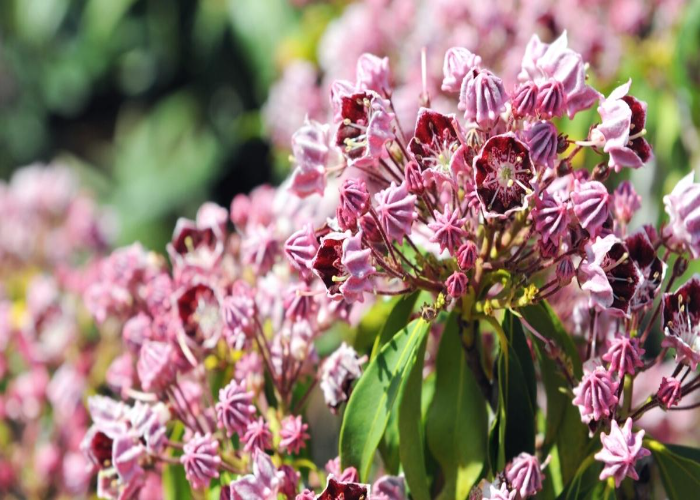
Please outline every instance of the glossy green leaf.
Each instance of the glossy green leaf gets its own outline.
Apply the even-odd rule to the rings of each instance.
[[[687,448],[679,447],[674,450],[657,441],[651,440],[645,440],[645,446],[652,452],[654,460],[659,470],[669,500],[677,500],[693,498],[697,498],[700,493],[700,462],[688,457],[698,456],[695,453],[686,453],[687,457],[676,452],[684,452]]]
[[[413,294],[405,296],[401,296],[396,299],[390,312],[379,333],[376,337],[372,350],[370,359],[374,359],[381,348],[401,329],[405,327],[415,306],[418,297],[421,292],[414,292]]]
[[[385,345],[371,362],[353,390],[345,412],[341,429],[339,445],[342,468],[353,466],[357,468],[362,482],[367,480],[374,455],[386,428],[391,413],[395,408],[402,384],[405,383],[412,368],[411,361],[415,359],[414,355],[428,333],[430,324],[422,319],[417,319],[401,330]]]
[[[414,353],[414,359],[410,361],[411,370],[406,381],[402,386],[398,406],[399,455],[408,487],[414,500],[430,500],[428,480],[425,463],[424,432],[422,423],[421,406],[423,376],[422,375],[426,344],[429,336],[425,335],[419,347]]]
[[[445,484],[441,493],[441,498],[466,498],[470,490],[482,473],[486,457],[488,432],[486,402],[466,361],[460,338],[457,316],[452,314],[446,325],[437,354],[435,392],[428,414],[426,427],[428,446],[441,467],[445,477]]]

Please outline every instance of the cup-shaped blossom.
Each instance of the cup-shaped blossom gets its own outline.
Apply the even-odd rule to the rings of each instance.
[[[252,420],[255,413],[255,407],[252,403],[253,393],[246,390],[244,382],[240,382],[233,380],[228,384],[219,390],[219,399],[215,406],[218,426],[226,431],[227,436],[230,437],[235,433],[242,437],[246,430],[248,425]]]
[[[307,223],[299,230],[293,233],[286,241],[284,247],[284,251],[290,264],[296,269],[305,277],[310,275],[311,263],[317,252],[319,245],[312,224]]]
[[[682,385],[681,380],[673,377],[662,377],[662,380],[656,395],[662,406],[667,409],[678,404],[682,397],[682,391],[681,393]]]
[[[614,480],[615,484],[618,488],[626,476],[636,480],[640,479],[635,469],[635,465],[638,460],[651,454],[649,450],[642,447],[645,431],[641,430],[635,433],[632,432],[633,422],[632,418],[628,418],[623,427],[619,427],[617,421],[612,420],[609,434],[601,433],[601,442],[604,448],[594,455],[595,459],[603,463],[604,467],[600,475],[600,480],[605,480],[611,476]]]
[[[631,338],[622,333],[610,340],[608,350],[602,357],[603,360],[609,362],[609,371],[618,373],[618,379],[621,381],[625,374],[634,375],[637,369],[643,367],[644,364],[641,358],[645,351],[639,344],[638,338]]]
[[[280,432],[280,450],[287,453],[299,453],[299,450],[306,447],[306,442],[311,436],[307,433],[309,424],[303,423],[301,416],[291,416],[291,415],[282,420]]]
[[[317,498],[317,500],[334,500],[338,499],[353,500],[360,500],[369,498],[369,486],[367,485],[354,482],[343,482],[330,475],[327,481],[327,485],[325,489]]]
[[[512,488],[518,492],[522,498],[526,498],[535,494],[542,489],[542,484],[543,476],[538,459],[534,456],[524,452],[513,459],[511,463],[506,469],[506,477]]]
[[[220,477],[218,470],[221,463],[221,459],[218,454],[218,450],[219,442],[208,433],[204,435],[196,433],[188,442],[184,444],[183,451],[180,461],[184,466],[186,477],[193,489],[200,489],[208,486],[211,479]]]
[[[460,297],[466,293],[468,282],[468,278],[463,272],[456,271],[449,276],[445,283],[446,289],[449,296],[456,299]]]
[[[454,172],[453,163],[459,161],[458,152],[461,145],[457,132],[458,125],[453,115],[445,115],[427,108],[421,108],[418,113],[414,136],[409,143],[408,147],[415,160],[423,171],[429,170],[432,176],[437,176],[439,180],[451,182]]]
[[[566,110],[566,97],[562,83],[552,78],[539,85],[536,103],[536,111],[539,116],[549,119],[553,117],[561,117]]]
[[[467,49],[462,47],[452,47],[446,51],[443,64],[443,79],[441,89],[445,92],[459,92],[464,78],[472,69],[480,67],[482,61],[480,56],[474,54]]]
[[[262,416],[255,420],[251,420],[248,424],[243,439],[245,451],[251,452],[256,449],[260,450],[264,450],[272,448],[272,434],[267,423]]]
[[[663,197],[666,212],[669,216],[669,228],[674,244],[685,246],[694,258],[700,258],[700,183],[694,182],[694,173],[692,172],[679,181],[670,194]]]
[[[537,86],[534,82],[530,81],[522,84],[517,88],[511,96],[511,107],[515,116],[521,118],[521,117],[534,116],[537,104],[537,101],[539,90]]]
[[[457,247],[459,247],[462,241],[468,235],[464,229],[466,218],[462,218],[459,209],[451,210],[446,204],[442,213],[434,211],[434,222],[429,223],[428,226],[433,232],[429,240],[439,244],[441,252],[447,249],[450,254],[454,254]]]
[[[560,200],[548,192],[544,191],[542,198],[537,198],[535,202],[535,207],[532,212],[536,230],[540,235],[543,241],[558,244],[562,235],[566,230],[570,219],[569,216],[568,204]]]
[[[178,291],[175,296],[175,303],[179,319],[185,334],[197,345],[207,349],[213,348],[221,337],[224,325],[221,316],[221,299],[218,288],[203,281],[196,280]]]
[[[505,104],[508,97],[501,79],[489,71],[475,68],[464,77],[460,90],[459,109],[464,111],[464,118],[468,121],[475,122],[480,128],[488,129],[494,126],[505,109]]]
[[[531,183],[536,175],[527,146],[510,134],[505,134],[492,137],[484,145],[480,153],[474,160],[474,172],[477,196],[485,216],[489,218],[506,218],[512,213],[524,210],[528,205],[530,198],[534,193]]]
[[[582,227],[587,230],[591,237],[594,238],[599,235],[610,213],[610,208],[611,196],[604,185],[597,181],[591,181],[579,182],[577,181],[571,194],[571,199],[574,212]]]
[[[574,395],[573,404],[578,406],[581,416],[581,420],[587,424],[593,421],[598,421],[605,417],[610,417],[614,408],[618,401],[616,394],[619,385],[617,381],[613,380],[612,375],[601,366],[597,366],[592,370],[586,372],[578,386],[573,389]]]
[[[641,196],[638,195],[631,182],[625,180],[618,185],[613,194],[613,203],[614,213],[617,219],[624,224],[628,224],[631,220],[633,216],[641,207]]]
[[[375,55],[368,53],[363,53],[358,59],[356,69],[356,88],[359,90],[369,90],[374,91],[383,96],[390,91],[390,79],[391,77],[388,57],[381,58]]]
[[[394,138],[393,129],[393,114],[388,111],[389,103],[374,92],[368,91],[342,97],[341,114],[341,120],[336,135],[336,144],[350,164],[369,166],[374,164],[380,158],[386,157],[388,153],[384,147],[386,143]]]
[[[554,124],[548,121],[538,121],[532,125],[526,134],[526,141],[530,151],[530,155],[534,163],[540,165],[544,165],[550,168],[554,168],[554,161],[557,157],[558,139],[558,132]]]
[[[695,275],[674,293],[665,293],[663,297],[663,315],[664,339],[661,346],[676,348],[676,362],[688,364],[694,371],[700,361],[700,275]]]
[[[390,186],[375,195],[376,204],[376,211],[381,227],[388,238],[402,243],[405,236],[410,235],[413,222],[417,219],[418,215],[415,208],[416,196],[409,193],[405,181],[397,186],[393,181]]]
[[[176,224],[171,242],[167,246],[168,253],[174,266],[180,268],[185,266],[208,270],[213,268],[219,261],[224,252],[223,235],[219,228],[210,226],[200,227],[193,221],[181,217]]]
[[[167,342],[153,341],[146,340],[143,344],[139,353],[139,358],[137,364],[137,373],[143,390],[149,392],[158,392],[162,391],[166,388],[174,381],[175,373],[175,368],[173,361],[174,350],[171,344]]]
[[[322,391],[327,405],[333,410],[337,409],[342,403],[348,399],[353,382],[361,377],[362,371],[361,366],[364,360],[358,356],[356,351],[345,343],[342,343],[340,347],[325,360],[321,369],[320,386]]]
[[[457,251],[457,262],[461,270],[467,271],[473,268],[476,262],[478,255],[478,250],[475,243],[470,240],[461,245]]]
[[[625,239],[625,243],[628,249],[631,258],[638,268],[641,274],[641,281],[638,289],[630,304],[632,310],[637,310],[651,305],[659,292],[664,278],[667,266],[658,256],[656,251],[647,234],[644,230],[639,230]]]
[[[275,468],[270,456],[260,449],[256,449],[253,453],[253,470],[252,474],[245,475],[232,482],[221,490],[221,500],[227,500],[253,499],[268,500],[276,500],[283,481],[283,474]]]
[[[351,466],[344,469],[341,468],[340,456],[330,460],[326,463],[324,468],[328,474],[334,476],[339,482],[357,482],[359,479],[359,475],[357,469]]]

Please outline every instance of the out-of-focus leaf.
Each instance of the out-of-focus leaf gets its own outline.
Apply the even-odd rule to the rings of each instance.
[[[436,371],[435,394],[427,416],[426,430],[429,448],[440,465],[445,476],[445,484],[439,498],[466,498],[470,490],[482,473],[486,456],[488,432],[486,402],[467,363],[460,339],[460,333],[456,314],[451,314],[441,339],[436,361]]]
[[[691,457],[697,457],[700,451],[682,447],[671,448],[655,440],[645,440],[645,445],[652,453],[655,462],[658,467],[669,500],[678,500],[692,498],[697,498],[700,491],[700,463]]]
[[[341,429],[339,446],[342,467],[354,466],[358,469],[361,481],[366,481],[377,448],[386,428],[391,411],[395,411],[395,406],[402,386],[406,381],[412,368],[411,361],[415,359],[414,355],[428,333],[430,324],[422,319],[417,319],[398,332],[380,351],[378,355],[371,362],[353,390],[345,412]]]
[[[378,335],[376,336],[370,359],[373,359],[382,347],[401,329],[407,324],[416,302],[419,292],[415,292],[407,296],[401,296],[396,299],[389,315],[383,325]]]

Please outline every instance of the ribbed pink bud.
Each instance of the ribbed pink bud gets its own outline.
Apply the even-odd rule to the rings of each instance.
[[[639,340],[636,338],[630,338],[623,334],[617,336],[611,340],[608,350],[601,358],[610,363],[609,372],[617,372],[620,381],[626,374],[635,375],[636,369],[644,366],[641,356],[644,354],[645,350],[639,346]]]
[[[568,209],[567,204],[561,202],[545,191],[541,200],[537,198],[533,212],[533,217],[536,229],[544,242],[552,242],[556,245],[558,245],[561,235],[566,231],[569,220]]]
[[[303,423],[301,416],[291,416],[291,415],[282,420],[280,434],[280,450],[289,454],[293,453],[298,454],[299,450],[306,447],[306,441],[311,438],[307,432],[309,424]]]
[[[349,213],[357,219],[369,211],[370,203],[370,196],[367,190],[366,183],[360,179],[347,179],[340,188],[340,208]]]
[[[405,177],[405,183],[407,186],[409,192],[413,194],[420,195],[425,191],[422,174],[419,165],[415,160],[411,160],[406,166],[404,171]]]
[[[520,494],[521,498],[526,498],[534,495],[542,489],[542,484],[543,476],[538,459],[534,456],[524,452],[513,459],[511,463],[506,469],[506,477],[511,486]]]
[[[663,406],[663,407],[667,409],[678,404],[682,397],[681,388],[682,384],[680,380],[672,377],[667,378],[663,377],[656,396]]]
[[[369,53],[364,53],[358,58],[356,70],[356,75],[357,79],[356,86],[358,90],[372,90],[380,94],[385,95],[390,89],[390,74],[389,61],[388,57],[381,58]]]
[[[463,229],[466,219],[460,217],[459,208],[451,211],[448,205],[445,205],[443,213],[434,212],[435,221],[427,225],[433,231],[433,235],[430,237],[430,241],[439,244],[441,252],[448,248],[449,253],[454,254],[455,250],[461,243],[461,242],[467,235],[466,231]]]
[[[478,250],[475,243],[471,241],[467,241],[458,248],[457,255],[457,261],[459,266],[462,270],[467,271],[473,268],[476,262],[478,255]]]
[[[464,78],[471,70],[480,66],[481,62],[481,57],[462,47],[452,47],[446,51],[443,64],[443,79],[441,89],[445,92],[459,92]]]
[[[219,390],[219,401],[215,404],[218,427],[225,430],[228,437],[230,437],[235,433],[242,437],[246,430],[248,425],[252,420],[255,413],[255,407],[252,403],[253,393],[246,390],[244,382],[239,382],[232,380],[229,384]]]
[[[375,199],[377,203],[376,211],[383,229],[389,239],[403,243],[404,236],[410,235],[413,222],[418,216],[415,207],[416,196],[409,193],[405,182],[398,186],[393,182],[390,186],[375,195]]]
[[[575,267],[571,258],[567,257],[561,260],[557,265],[555,272],[560,285],[565,285],[571,282],[575,274]]]
[[[365,279],[377,271],[371,264],[371,248],[363,248],[362,243],[363,232],[359,230],[356,235],[346,238],[342,243],[342,252],[341,263],[353,277],[360,279]]]
[[[465,120],[476,122],[479,127],[487,129],[493,127],[499,119],[499,115],[505,110],[505,104],[507,97],[502,80],[487,70],[472,69],[465,77],[462,83],[460,91],[459,109],[464,111]]]
[[[319,247],[312,225],[308,222],[302,228],[291,235],[286,241],[284,247],[284,251],[291,265],[299,271],[304,276],[310,275],[311,263]]]
[[[612,410],[619,400],[615,394],[618,388],[618,382],[613,380],[611,374],[601,366],[597,366],[594,370],[584,374],[583,379],[573,391],[576,397],[573,400],[573,404],[578,406],[581,416],[582,421],[587,424],[593,420],[598,421],[604,417],[608,417],[612,414]]]
[[[537,121],[527,132],[526,141],[530,151],[530,158],[537,164],[546,166],[549,168],[554,168],[554,161],[557,157],[558,139],[558,132],[554,124],[548,121]]]
[[[137,365],[137,372],[143,390],[149,392],[160,392],[170,385],[174,381],[175,373],[175,367],[172,360],[174,351],[172,345],[166,342],[152,341],[145,341],[141,348]]]
[[[446,281],[446,286],[448,295],[453,298],[458,298],[465,294],[468,282],[467,276],[465,274],[458,271],[456,271],[451,275],[450,275]]]
[[[555,79],[551,79],[540,85],[537,97],[536,109],[539,115],[544,118],[561,117],[566,110],[566,97],[562,84]]]
[[[571,195],[574,211],[582,227],[588,231],[592,238],[598,235],[609,214],[610,196],[605,186],[601,183],[597,181],[589,181],[585,182],[576,182],[575,188]]]
[[[255,320],[256,309],[253,290],[243,281],[237,281],[234,284],[230,295],[226,296],[223,300],[221,308],[221,317],[228,330],[223,333],[227,336],[227,341],[231,346],[231,336],[238,336],[242,335],[249,336],[253,334],[256,325]]]
[[[218,454],[218,450],[219,442],[208,433],[202,436],[197,432],[184,446],[182,455],[179,460],[184,466],[186,477],[193,489],[200,489],[208,486],[211,479],[219,477],[218,469],[221,463],[221,459]]]
[[[519,117],[534,116],[537,103],[537,98],[539,90],[537,86],[534,82],[530,81],[525,83],[524,83],[517,88],[511,97],[511,104],[514,116]]]
[[[613,205],[615,215],[619,221],[625,224],[628,224],[636,212],[641,206],[641,196],[638,195],[630,181],[622,181],[615,190],[613,196]]]
[[[262,416],[256,420],[252,420],[248,425],[243,440],[246,443],[244,447],[245,451],[251,452],[257,449],[261,450],[272,449],[272,436],[268,424]]]
[[[614,478],[615,486],[619,487],[625,477],[629,477],[635,480],[639,479],[635,467],[636,461],[650,455],[650,451],[642,447],[645,431],[641,430],[636,433],[632,433],[633,420],[629,417],[621,429],[616,420],[612,420],[609,434],[601,433],[601,440],[604,449],[594,455],[595,459],[604,463],[604,467],[599,477],[602,482],[610,477]]]
[[[361,376],[362,372],[361,366],[364,360],[359,358],[356,351],[345,343],[342,343],[338,349],[326,359],[321,368],[321,378],[320,387],[323,393],[326,403],[334,410],[338,408],[342,403],[348,399],[353,382]]]

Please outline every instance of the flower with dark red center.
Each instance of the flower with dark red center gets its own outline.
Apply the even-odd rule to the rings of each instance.
[[[513,459],[506,469],[506,477],[513,489],[519,492],[521,498],[526,498],[534,495],[542,489],[542,481],[544,477],[542,473],[538,459],[534,456],[524,452]]]
[[[551,122],[545,121],[538,121],[531,126],[526,135],[526,139],[530,152],[531,158],[535,164],[544,165],[550,168],[554,168],[554,161],[557,157],[558,139],[558,132],[555,126]]]
[[[465,119],[476,123],[481,129],[488,129],[494,126],[505,109],[505,105],[508,96],[505,91],[502,80],[489,71],[473,68],[464,78],[461,85],[458,109],[463,110]]]
[[[542,198],[535,201],[535,207],[532,212],[532,216],[534,220],[536,229],[544,242],[551,242],[558,246],[561,237],[566,231],[569,220],[569,213],[567,203],[563,203],[548,192],[544,192]]]
[[[609,417],[618,401],[616,393],[619,383],[612,379],[612,375],[601,366],[597,366],[594,370],[585,373],[579,385],[573,389],[574,395],[573,404],[578,406],[581,416],[581,420],[587,424],[593,421],[598,421],[605,417]]]
[[[651,305],[660,290],[666,271],[666,264],[659,258],[655,249],[645,231],[640,230],[625,239],[625,243],[628,249],[630,256],[640,270],[643,279],[640,284],[638,292],[633,298],[631,304],[632,311],[638,309]]]
[[[244,383],[232,380],[229,384],[219,390],[219,401],[215,404],[218,426],[226,431],[227,436],[230,437],[236,432],[241,438],[244,434],[255,413],[255,408],[252,404],[253,393],[246,390]]]
[[[446,281],[446,287],[448,295],[453,298],[458,298],[465,294],[468,282],[467,276],[465,274],[458,271],[455,271]]]
[[[478,251],[475,243],[471,241],[467,241],[462,245],[459,248],[457,252],[457,261],[459,266],[461,270],[467,271],[473,268],[476,262],[478,255]]]
[[[193,489],[200,489],[208,486],[211,479],[219,477],[218,469],[221,463],[221,459],[218,454],[218,450],[219,442],[213,438],[210,434],[201,435],[197,432],[184,446],[182,455],[179,460],[184,466],[186,477]]]
[[[437,175],[446,180],[451,180],[453,176],[452,164],[457,158],[456,154],[461,144],[455,128],[456,122],[454,116],[448,116],[426,108],[420,108],[413,137],[409,143],[408,147],[414,158],[422,170],[431,170]]]
[[[536,84],[530,81],[520,85],[511,96],[511,107],[515,116],[519,118],[529,116],[534,116],[537,103],[537,99],[539,90]]]
[[[341,482],[337,480],[333,476],[329,476],[326,488],[317,498],[317,500],[337,500],[341,499],[346,500],[367,500],[369,497],[369,487],[368,485],[351,482]]]
[[[113,439],[103,432],[99,431],[94,425],[88,431],[81,444],[81,448],[87,458],[95,465],[100,468],[106,468],[111,466],[112,462],[112,457]]]
[[[561,117],[566,110],[566,96],[564,92],[563,85],[557,80],[551,78],[539,86],[536,102],[536,110],[539,115],[544,118],[549,119],[553,117]]]
[[[220,306],[221,302],[218,292],[206,283],[196,282],[179,291],[176,296],[176,304],[179,319],[186,335],[196,343],[206,349],[211,349],[216,345],[222,334],[223,324],[220,314]]]
[[[607,309],[610,313],[628,315],[634,298],[644,278],[635,262],[630,257],[629,251],[624,243],[620,241],[612,234],[603,238],[599,238],[595,242],[586,246],[587,256],[579,268],[579,278],[582,282],[581,288],[591,293],[591,304],[601,309]]]
[[[629,417],[621,429],[616,420],[612,420],[609,434],[601,433],[601,440],[603,449],[594,455],[595,459],[605,464],[599,478],[602,482],[611,476],[614,480],[615,486],[619,487],[625,477],[630,477],[635,480],[640,479],[634,467],[638,459],[651,455],[650,451],[642,447],[645,431],[641,430],[636,433],[632,433],[633,419]]]
[[[471,70],[480,66],[481,62],[481,57],[472,53],[468,49],[461,47],[452,47],[446,51],[443,64],[443,79],[441,89],[445,92],[459,92],[464,78]]]
[[[310,437],[307,432],[309,424],[303,423],[301,416],[291,416],[291,415],[282,420],[280,434],[280,449],[284,452],[291,454],[292,453],[298,454],[299,450],[306,447],[306,442]]]
[[[571,194],[571,199],[575,215],[578,219],[582,227],[587,230],[592,239],[599,235],[610,213],[610,203],[611,197],[606,188],[603,184],[597,181],[586,181],[582,182],[576,181],[574,190]]]
[[[142,389],[148,392],[158,392],[162,391],[166,388],[174,381],[175,373],[175,367],[172,360],[174,353],[172,345],[168,342],[146,341],[141,348],[137,365],[137,371]]]
[[[450,210],[448,205],[445,205],[443,213],[436,211],[434,213],[434,221],[427,226],[433,231],[433,235],[430,237],[430,241],[439,244],[441,252],[447,249],[450,254],[454,254],[456,248],[460,245],[462,240],[467,236],[464,226],[466,219],[460,217],[459,209]]]
[[[335,458],[328,461],[325,465],[325,469],[328,474],[334,476],[339,482],[357,482],[359,479],[359,475],[357,469],[351,466],[341,470],[340,456]]]
[[[304,276],[310,274],[311,263],[315,256],[319,246],[312,225],[308,222],[302,228],[291,235],[286,241],[284,247],[284,251],[291,265],[296,269]]]
[[[663,198],[665,209],[670,218],[669,226],[673,244],[684,245],[694,258],[700,258],[700,183],[694,182],[694,173],[693,171],[676,184],[672,192]]]
[[[425,191],[425,187],[421,173],[421,168],[415,160],[411,160],[406,166],[404,170],[405,180],[409,192],[413,194],[420,195]]]
[[[676,349],[676,362],[688,364],[694,371],[700,361],[700,276],[695,275],[674,293],[665,293],[663,297],[663,322],[665,338],[661,344],[665,347],[672,347]]]
[[[657,398],[661,403],[664,408],[668,409],[672,406],[677,406],[682,397],[682,384],[679,379],[672,377],[663,377],[657,393]]]
[[[474,161],[476,192],[484,214],[488,218],[505,218],[515,212],[521,211],[527,208],[529,199],[534,193],[531,183],[535,175],[535,171],[526,145],[517,139],[511,133],[492,137],[486,142],[481,151]]]
[[[609,372],[617,372],[619,380],[622,380],[625,374],[634,375],[637,369],[644,366],[641,356],[644,354],[645,350],[639,346],[639,340],[636,338],[629,338],[624,334],[620,334],[610,340],[607,352],[601,358],[610,363],[609,368]]]
[[[401,244],[405,235],[410,235],[413,222],[418,216],[415,207],[416,196],[409,193],[405,182],[398,186],[393,181],[390,186],[375,195],[375,199],[377,203],[376,210],[381,226],[389,240],[395,240]]]
[[[200,228],[191,220],[181,218],[177,221],[171,242],[166,247],[171,260],[174,266],[190,266],[206,270],[211,269],[217,264],[223,254],[224,249],[223,242],[223,236],[217,228],[211,226]]]
[[[251,452],[256,449],[263,450],[272,448],[272,436],[268,424],[262,416],[256,420],[252,420],[248,423],[243,440],[245,443],[244,450]]]
[[[343,266],[341,262],[343,241],[347,238],[349,233],[329,233],[321,239],[321,243],[314,258],[311,263],[311,268],[316,275],[321,279],[326,287],[327,291],[329,297],[337,297],[340,293],[339,289],[342,282],[343,270]]]
[[[380,158],[385,157],[388,153],[384,147],[385,143],[393,139],[393,114],[388,111],[390,104],[373,92],[369,91],[342,97],[341,114],[341,120],[336,135],[336,145],[340,147],[343,154],[350,164],[363,165],[367,166],[372,165]]]

